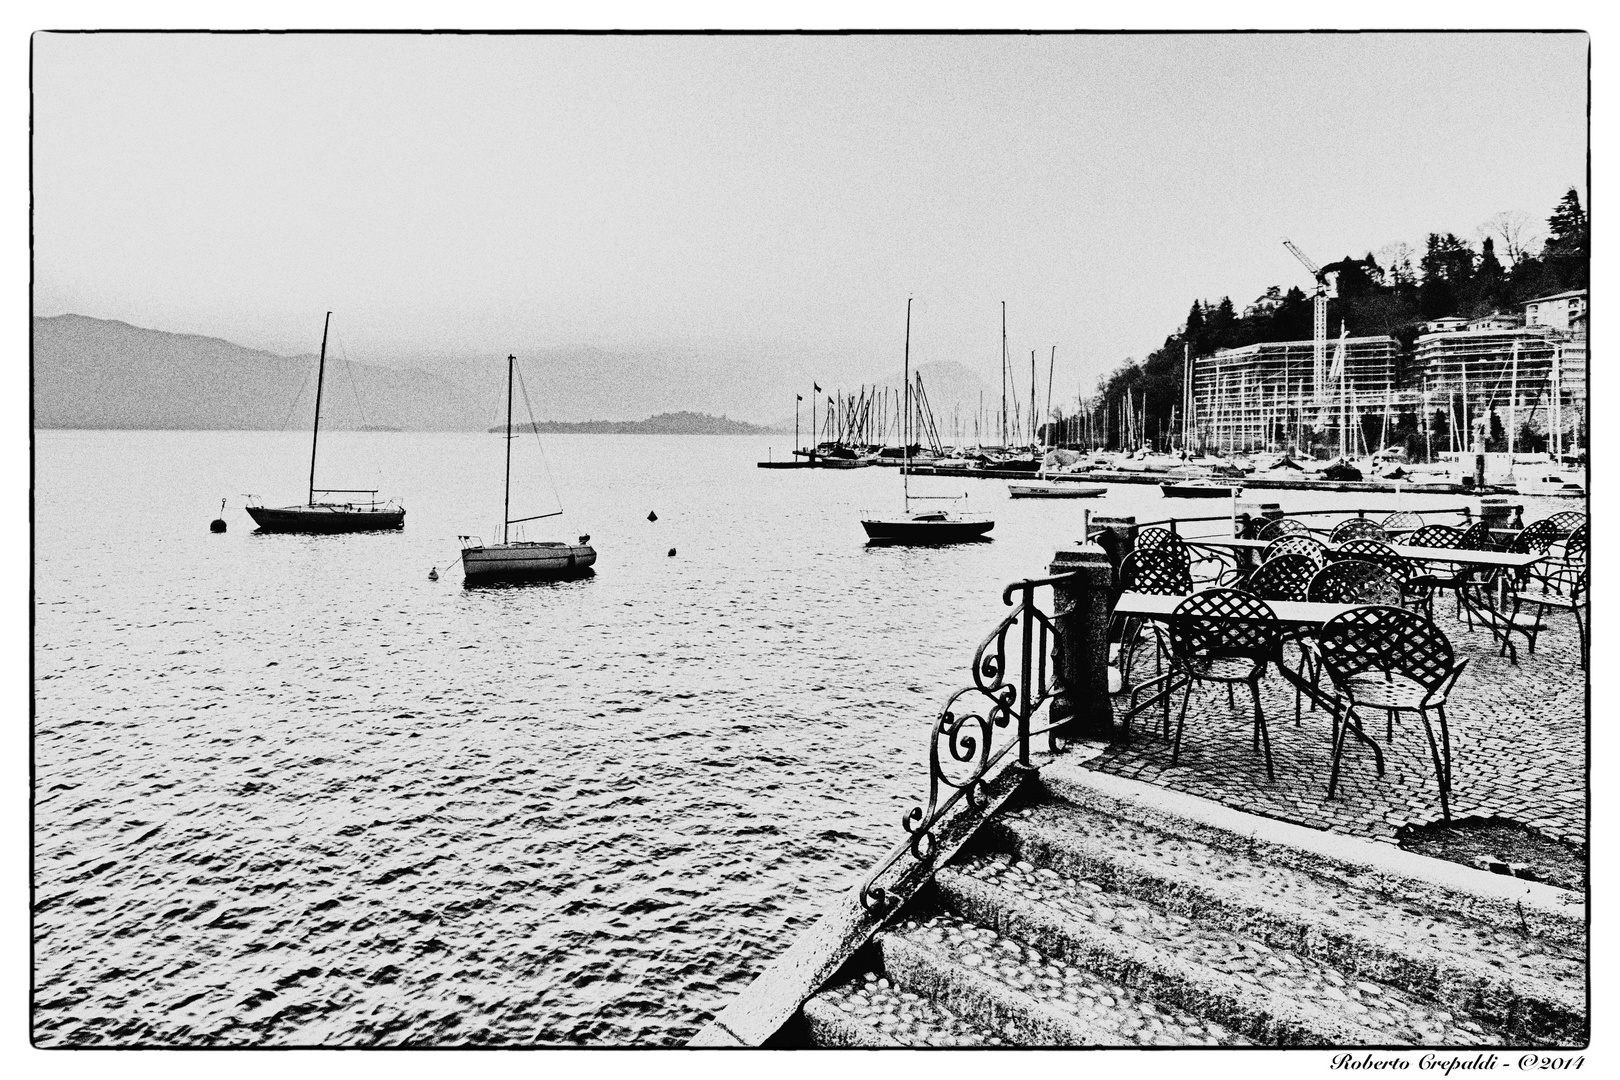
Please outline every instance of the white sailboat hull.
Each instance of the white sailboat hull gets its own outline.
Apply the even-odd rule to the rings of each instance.
[[[596,562],[596,551],[588,545],[553,542],[518,542],[496,545],[467,547],[462,550],[462,562],[466,582],[509,580],[555,579],[581,575]]]

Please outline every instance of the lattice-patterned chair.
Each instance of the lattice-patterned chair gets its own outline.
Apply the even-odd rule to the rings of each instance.
[[[1259,684],[1268,663],[1282,663],[1283,627],[1268,604],[1256,597],[1231,589],[1210,589],[1189,597],[1174,609],[1169,626],[1172,672],[1187,679],[1174,737],[1171,765],[1177,765],[1192,688],[1196,682],[1217,682],[1231,687],[1241,682],[1249,685],[1254,710],[1253,747],[1256,752],[1263,748],[1268,780],[1274,780],[1269,734],[1259,696]]]
[[[1333,544],[1356,539],[1368,539],[1387,540],[1387,534],[1378,524],[1367,518],[1356,517],[1347,519],[1335,527],[1330,535],[1329,542]]]
[[[1399,606],[1402,596],[1401,583],[1388,567],[1380,563],[1355,559],[1340,559],[1329,564],[1314,575],[1307,588],[1307,599],[1312,602],[1340,604],[1371,604]]]
[[[1134,547],[1135,551],[1169,551],[1178,553],[1184,562],[1191,563],[1191,554],[1187,544],[1181,537],[1167,529],[1155,526],[1143,529],[1137,535]]]
[[[1193,592],[1189,568],[1174,548],[1134,550],[1120,563],[1120,590],[1160,595],[1186,595]],[[1130,676],[1145,634],[1153,639],[1156,674],[1163,671],[1163,659],[1169,649],[1168,634],[1160,622],[1133,616],[1116,616],[1110,628],[1110,640],[1114,645],[1123,687],[1130,685]]]
[[[1445,706],[1449,694],[1468,661],[1457,660],[1450,642],[1428,617],[1394,605],[1357,608],[1324,622],[1317,638],[1322,668],[1326,671],[1339,701],[1340,716],[1336,717],[1328,797],[1335,793],[1345,736],[1351,727],[1365,735],[1357,710],[1378,709],[1387,713],[1390,739],[1396,712],[1416,712],[1422,717],[1439,787],[1443,817],[1450,821],[1451,753]],[[1439,719],[1440,741],[1436,742],[1431,712]]]
[[[1407,595],[1418,603],[1429,616],[1433,617],[1433,599],[1438,592],[1449,591],[1453,594],[1458,616],[1462,614],[1461,594],[1477,577],[1478,567],[1460,566],[1440,560],[1428,560],[1418,565],[1406,583]],[[1423,526],[1405,538],[1404,543],[1409,546],[1442,549],[1463,549],[1464,531],[1444,525],[1433,524]]]
[[[1284,553],[1264,562],[1249,575],[1242,587],[1243,591],[1265,600],[1303,601],[1307,599],[1309,584],[1320,566],[1307,555]]]
[[[1509,640],[1513,631],[1525,636],[1529,654],[1534,657],[1537,638],[1544,627],[1543,617],[1548,608],[1568,609],[1573,613],[1579,641],[1578,660],[1584,670],[1589,664],[1589,617],[1583,620],[1582,611],[1588,608],[1587,573],[1583,568],[1564,588],[1551,588],[1546,580],[1532,579],[1523,587],[1510,592],[1510,608],[1502,623],[1504,643],[1501,651],[1505,654],[1512,650]],[[1535,607],[1534,613],[1527,611],[1526,607]]]
[[[1557,528],[1562,536],[1567,536],[1587,523],[1587,515],[1579,511],[1564,511],[1555,514],[1546,519],[1553,527]]]
[[[1551,517],[1534,522],[1522,529],[1507,545],[1507,551],[1519,553],[1538,553],[1545,554],[1553,544],[1568,535]]]
[[[1386,534],[1409,533],[1414,532],[1424,527],[1424,522],[1418,514],[1408,511],[1397,511],[1384,519],[1379,523],[1381,528]]]
[[[1262,552],[1262,562],[1266,562],[1286,554],[1304,555],[1318,566],[1324,565],[1328,560],[1327,548],[1321,541],[1312,536],[1301,534],[1290,534],[1272,540]]]
[[[1350,560],[1376,563],[1387,568],[1396,579],[1404,596],[1408,591],[1408,583],[1412,576],[1412,563],[1397,552],[1387,542],[1369,538],[1360,538],[1342,542],[1328,553],[1333,561]]]
[[[1459,542],[1459,546],[1465,549],[1479,551],[1499,550],[1501,546],[1491,534],[1488,522],[1482,520],[1474,523],[1464,530]]]
[[[1296,519],[1284,518],[1269,521],[1257,534],[1257,539],[1269,541],[1288,535],[1309,535],[1310,531],[1309,527]]]

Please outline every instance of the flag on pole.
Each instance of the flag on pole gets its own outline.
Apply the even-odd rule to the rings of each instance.
[[[813,392],[820,393],[821,389],[818,384],[813,383]]]
[[[802,395],[797,395],[796,393],[796,401],[798,401],[802,402]]]

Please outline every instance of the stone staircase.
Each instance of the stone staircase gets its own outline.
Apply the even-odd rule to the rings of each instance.
[[[815,1045],[844,1047],[1033,1045],[1092,1046],[1577,1047],[1587,1042],[1585,903],[1575,894],[1421,858],[1383,844],[1339,837],[1239,814],[1174,792],[1109,789],[1128,782],[1050,763],[1014,806],[997,815],[830,983],[802,1006],[803,1031]]]

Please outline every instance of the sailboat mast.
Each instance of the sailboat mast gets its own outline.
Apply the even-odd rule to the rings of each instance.
[[[515,354],[509,354],[508,393],[506,424],[506,458],[503,509],[502,544],[506,544],[508,539],[510,488],[511,445],[512,441],[511,423],[513,399],[513,387],[515,363]]]
[[[1028,435],[1032,447],[1036,442],[1035,435],[1037,427],[1036,411],[1037,407],[1036,394],[1036,350],[1031,351],[1031,406],[1029,414],[1029,428]]]
[[[1008,358],[1007,351],[1006,318],[1006,303],[1002,300],[1002,334],[1003,340],[1002,363],[1002,400],[1000,441],[1003,447],[1008,446],[1007,381]]]
[[[320,409],[324,376],[324,361],[327,343],[331,312],[327,311],[325,318],[318,370],[318,377],[312,440],[308,505],[314,505],[313,500],[316,459],[316,450],[318,443]]]
[[[903,494],[906,508],[909,512],[909,457],[911,410],[909,367],[909,338],[910,316],[912,299],[908,298],[906,321],[904,363],[904,401],[905,415],[902,427],[903,459],[902,471],[903,477]]]

